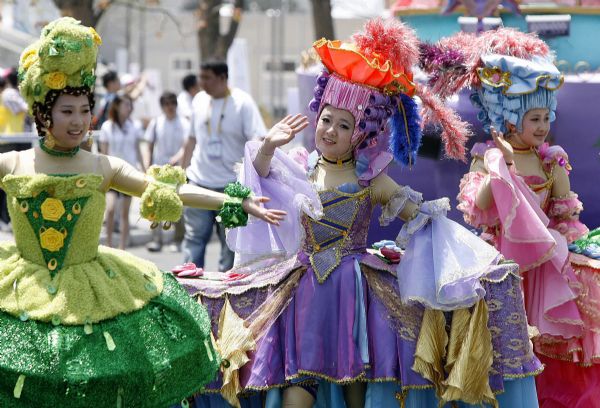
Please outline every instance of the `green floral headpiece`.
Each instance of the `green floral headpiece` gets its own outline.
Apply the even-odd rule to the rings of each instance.
[[[103,42],[94,28],[81,25],[79,21],[69,17],[63,17],[50,23],[43,28],[40,39],[26,48],[21,55],[19,63],[19,90],[27,102],[31,112],[35,102],[44,103],[46,96],[50,90],[61,90],[67,87],[77,88],[86,87],[92,92],[96,80],[95,71],[98,46]]]

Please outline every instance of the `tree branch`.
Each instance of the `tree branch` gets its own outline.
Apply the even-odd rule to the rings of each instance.
[[[103,2],[101,7],[98,7],[96,12],[94,13],[93,18],[93,22],[92,26],[95,27],[97,26],[100,20],[104,15],[106,11],[110,8],[114,1],[112,0],[108,0]]]
[[[220,42],[220,48],[225,59],[228,50],[233,42],[237,33],[242,16],[243,4],[243,0],[236,0],[234,5],[234,9],[232,17],[229,28],[227,33],[219,38]]]
[[[331,0],[311,0],[314,26],[315,32],[315,39],[319,39],[324,37],[328,39],[332,39],[335,38],[334,31],[333,20],[331,14]]]
[[[202,0],[200,3],[198,8],[199,16],[198,39],[199,51],[202,60],[213,59],[219,52],[220,43],[219,24],[219,11],[221,4],[221,0]]]
[[[109,0],[110,5],[121,5],[126,6],[139,11],[144,11],[158,13],[165,15],[169,19],[173,22],[180,36],[185,37],[186,35],[182,32],[181,28],[181,24],[179,20],[167,9],[163,7],[153,6],[149,6],[143,5],[129,1],[117,0]]]

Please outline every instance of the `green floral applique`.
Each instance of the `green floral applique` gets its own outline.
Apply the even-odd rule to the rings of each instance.
[[[45,261],[52,279],[62,267],[66,256],[76,223],[89,197],[82,197],[66,200],[60,200],[53,197],[51,190],[42,192],[37,196],[18,200],[19,210],[25,214],[37,237]]]

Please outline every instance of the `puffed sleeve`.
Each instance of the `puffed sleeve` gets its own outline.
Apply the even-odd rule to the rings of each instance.
[[[583,208],[582,202],[578,199],[578,195],[570,191],[566,196],[558,197],[552,197],[549,204],[548,215],[550,219],[549,227],[555,229],[561,233],[567,240],[570,243],[578,239],[587,233],[588,229],[584,224],[579,221],[579,215]]]
[[[382,213],[379,219],[380,225],[385,226],[389,225],[395,218],[400,218],[406,221],[414,217],[419,206],[423,200],[422,194],[414,190],[408,186],[400,186],[386,174],[381,173],[371,181],[371,190],[372,198],[374,202],[382,205]]]

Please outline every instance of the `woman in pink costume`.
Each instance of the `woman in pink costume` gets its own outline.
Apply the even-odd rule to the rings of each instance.
[[[480,111],[478,116],[494,140],[473,147],[471,168],[461,181],[458,206],[468,223],[483,230],[483,237],[487,237],[507,259],[512,259],[520,265],[528,322],[534,334],[535,351],[546,366],[544,372],[536,378],[540,406],[545,408],[564,407],[574,408],[600,407],[600,367],[594,364],[600,363],[600,273],[599,263],[583,256],[569,253],[568,244],[586,233],[588,229],[577,219],[583,205],[570,189],[568,156],[560,146],[549,146],[546,142],[551,122],[555,119],[556,91],[562,84],[563,78],[552,62],[553,56],[545,43],[535,36],[508,29],[500,29],[475,37],[462,34],[441,41],[434,47],[425,47],[425,64],[436,56],[454,54],[455,61],[462,61],[433,80],[449,94],[469,85],[474,91],[470,99]],[[435,64],[427,68],[434,72]]]

